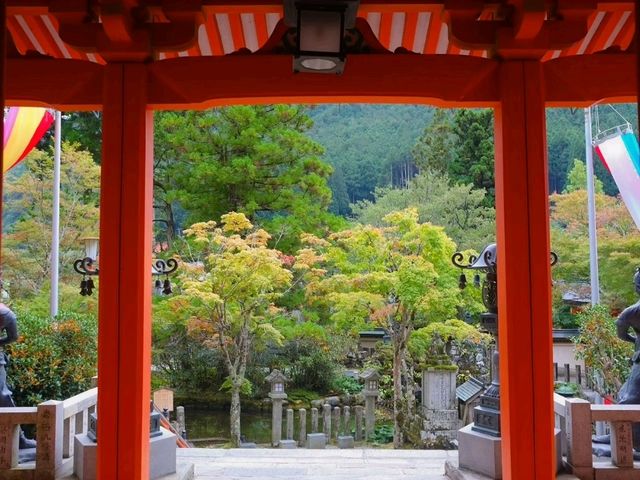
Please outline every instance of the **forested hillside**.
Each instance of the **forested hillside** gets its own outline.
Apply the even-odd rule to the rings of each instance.
[[[324,146],[326,151],[324,158],[335,168],[330,183],[334,198],[332,209],[335,213],[344,214],[348,213],[349,204],[364,199],[371,199],[376,186],[400,186],[407,182],[407,169],[411,169],[411,151],[416,140],[432,117],[434,110],[430,107],[411,105],[375,105],[365,104],[343,105],[330,104],[317,106],[310,110],[309,115],[314,120],[314,125],[308,134]],[[410,170],[410,177],[416,171]]]
[[[423,106],[354,104],[356,105],[323,105],[312,108],[308,113],[315,123],[309,134],[326,148],[324,157],[335,169],[329,182],[333,193],[332,211],[342,215],[350,213],[349,204],[365,199],[372,200],[376,186],[403,186],[417,171],[412,153],[415,145],[434,117],[435,108]],[[563,192],[574,159],[585,160],[584,130],[584,109],[563,109],[555,108],[547,110],[549,163],[549,182],[550,192]],[[624,124],[627,120],[635,124],[636,114],[635,105],[616,105],[615,110],[606,104],[594,109],[593,134]],[[606,194],[616,194],[617,190],[611,177],[600,163],[596,161],[596,174],[602,180]],[[491,129],[480,125],[480,135],[492,136]],[[450,119],[456,114],[454,109],[444,116]],[[434,135],[444,135],[436,127]]]

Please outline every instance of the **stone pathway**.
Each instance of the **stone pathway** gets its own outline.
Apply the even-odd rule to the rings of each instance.
[[[449,459],[457,459],[457,451],[360,449],[346,450],[331,449],[321,450],[297,449],[293,450],[277,449],[196,449],[178,449],[178,463],[193,463],[195,467],[195,480],[386,480],[446,480],[444,473],[444,462]]]

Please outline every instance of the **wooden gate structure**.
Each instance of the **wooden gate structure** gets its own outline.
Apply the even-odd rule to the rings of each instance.
[[[99,419],[98,470],[100,480],[141,480],[148,477],[151,317],[150,278],[152,209],[153,111],[161,109],[198,109],[229,104],[353,102],[428,104],[447,107],[489,107],[495,110],[495,162],[501,358],[503,458],[505,480],[549,480],[554,478],[551,295],[545,106],[585,107],[599,101],[636,102],[639,70],[635,2],[631,0],[402,0],[360,0],[357,27],[370,48],[348,55],[344,75],[293,74],[291,55],[280,48],[284,34],[282,0],[3,0],[1,8],[0,73],[3,83],[0,105],[46,105],[62,110],[103,110],[103,145],[100,214],[101,276],[99,299]]]

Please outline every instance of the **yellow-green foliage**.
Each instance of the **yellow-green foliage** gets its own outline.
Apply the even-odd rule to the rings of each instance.
[[[70,313],[60,313],[56,319],[52,321],[47,315],[39,316],[17,310],[19,334],[19,341],[9,346],[6,352],[10,354],[10,363],[8,370],[9,381],[12,387],[15,403],[20,406],[30,406],[50,399],[61,400],[70,397],[90,388],[91,378],[96,374],[97,360],[97,324],[95,316]]]
[[[492,338],[489,334],[481,332],[477,327],[456,319],[452,319],[442,323],[439,322],[430,324],[413,332],[409,341],[409,350],[414,359],[419,362],[423,360],[428,356],[433,340],[435,334],[438,334],[445,342],[450,341],[454,341],[460,344],[466,342],[480,346],[485,346],[489,344]]]
[[[633,344],[621,340],[617,337],[615,323],[606,306],[598,305],[584,310],[577,316],[580,324],[580,335],[575,339],[577,356],[583,359],[595,386],[594,388],[602,395],[609,395],[616,394],[630,373],[630,360],[633,353]]]
[[[364,327],[368,321],[387,327],[394,321],[410,319],[411,326],[418,327],[431,322],[441,322],[454,316],[459,306],[472,311],[478,310],[477,296],[465,295],[458,288],[458,272],[451,263],[451,257],[455,250],[455,245],[442,228],[428,223],[420,223],[415,208],[388,214],[384,219],[386,227],[360,226],[330,235],[327,240],[308,235],[301,238],[306,248],[299,251],[296,261],[297,268],[305,275],[307,300],[313,305],[326,308],[334,322],[352,333]]]

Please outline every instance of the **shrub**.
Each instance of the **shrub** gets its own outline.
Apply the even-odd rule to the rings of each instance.
[[[333,388],[339,393],[346,394],[357,394],[363,390],[363,385],[355,378],[346,376],[342,376],[337,378],[334,382]]]
[[[10,364],[8,368],[9,381],[12,387],[13,395],[16,404],[21,406],[34,405],[47,400],[63,400],[90,388],[91,378],[96,374],[97,358],[97,322],[95,316],[87,314],[61,313],[53,321],[47,316],[36,315],[17,310],[16,314],[18,318],[19,341],[7,347],[7,352],[10,356]]]
[[[629,374],[630,370],[630,359],[633,353],[633,344],[618,339],[614,320],[609,313],[607,306],[597,305],[583,310],[578,316],[580,327],[580,335],[575,339],[577,356],[585,360],[585,365],[589,370],[589,374],[597,392],[604,396],[616,394]]]

